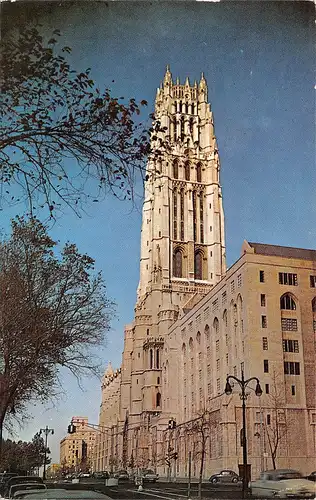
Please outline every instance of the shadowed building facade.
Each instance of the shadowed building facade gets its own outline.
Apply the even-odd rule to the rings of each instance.
[[[190,432],[190,423],[206,409],[210,417],[209,434],[205,451],[205,475],[218,468],[229,467],[236,469],[241,460],[241,449],[238,443],[241,425],[241,406],[238,394],[228,397],[223,394],[227,374],[240,375],[242,368],[247,376],[258,376],[266,393],[260,401],[250,392],[247,403],[249,456],[254,470],[262,469],[269,440],[268,427],[276,414],[288,422],[287,408],[291,409],[291,419],[301,411],[304,418],[305,440],[297,458],[300,467],[307,467],[305,457],[315,457],[315,342],[315,320],[312,303],[313,296],[312,278],[315,274],[315,252],[243,242],[241,258],[226,271],[223,214],[219,154],[215,137],[213,116],[207,95],[207,85],[204,76],[191,87],[188,77],[182,86],[178,79],[174,83],[168,67],[163,82],[157,92],[155,107],[155,118],[163,128],[152,138],[153,146],[159,153],[149,157],[142,218],[140,272],[134,321],[125,328],[122,364],[117,376],[103,383],[100,423],[104,427],[94,467],[98,470],[151,467],[162,475],[171,474],[185,476],[188,472],[188,451],[195,455],[198,464],[199,437]],[[277,452],[286,456],[285,462],[296,464],[291,446],[285,444],[283,423],[282,438]],[[266,410],[272,406],[273,387],[280,387],[275,396],[275,412]],[[172,457],[176,450],[179,458],[166,465],[166,456]],[[175,429],[167,430],[170,417],[178,423]],[[265,282],[257,281],[261,270],[265,278]],[[284,284],[279,283],[278,272],[284,275]],[[293,432],[287,442],[296,441]],[[194,464],[193,474],[198,475],[198,467]]]

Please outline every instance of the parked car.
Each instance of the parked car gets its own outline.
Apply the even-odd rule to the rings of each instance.
[[[81,472],[78,474],[78,478],[90,478],[91,476],[91,474],[87,472]]]
[[[120,480],[129,480],[129,475],[127,471],[125,470],[121,470],[117,472],[114,475],[114,477]]]
[[[109,473],[106,471],[102,471],[104,472],[95,472],[93,475],[94,478],[97,479],[108,479],[109,477]]]
[[[26,494],[35,493],[39,493],[47,490],[47,488],[45,484],[38,483],[34,482],[30,482],[28,483],[24,483],[12,485],[9,491],[8,498],[12,499],[13,498],[23,498]]]
[[[218,473],[211,476],[210,475],[209,481],[214,484],[219,482],[224,483],[236,483],[240,481],[241,481],[241,479],[237,473],[236,473],[232,470],[223,470]]]
[[[307,477],[308,480],[312,481],[316,481],[316,471],[314,471],[310,473]]]
[[[293,498],[297,499],[302,498],[315,498],[316,490],[316,486],[306,479],[297,471],[289,469],[278,469],[262,472],[258,480],[249,482],[249,486],[252,496],[259,497]]]
[[[150,482],[155,482],[158,480],[159,476],[159,475],[154,472],[153,470],[147,469],[142,472],[142,475],[143,481]]]
[[[9,498],[9,495],[10,489],[13,485],[30,484],[38,483],[43,484],[43,479],[37,476],[15,476],[10,478],[5,482],[3,490],[1,494],[3,498]]]

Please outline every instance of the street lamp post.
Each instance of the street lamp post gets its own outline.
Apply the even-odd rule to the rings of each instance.
[[[242,436],[243,458],[243,468],[242,497],[245,498],[245,493],[247,489],[247,472],[246,474],[247,466],[247,447],[246,424],[246,404],[245,404],[247,396],[246,392],[246,388],[251,381],[254,380],[256,381],[255,393],[258,397],[262,395],[262,391],[258,377],[252,377],[248,379],[244,380],[244,372],[242,369],[242,374],[241,379],[231,375],[227,376],[225,390],[226,395],[232,395],[232,387],[229,380],[235,380],[239,385],[241,389],[241,393],[240,395],[242,402]]]
[[[43,430],[41,427],[40,432],[40,436],[43,432],[45,435],[45,447],[44,456],[43,475],[43,480],[47,479],[46,478],[46,470],[47,454],[48,436],[50,434],[54,435],[54,429],[50,429],[47,425]]]

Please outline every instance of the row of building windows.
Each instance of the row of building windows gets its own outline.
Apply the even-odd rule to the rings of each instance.
[[[282,340],[283,352],[290,352],[299,353],[299,345],[298,340],[284,339]],[[268,350],[268,338],[266,337],[262,337],[262,346],[263,350]]]
[[[191,180],[190,175],[191,165],[189,161],[187,161],[184,165],[184,180],[189,181]],[[202,183],[202,167],[200,163],[198,163],[195,168],[196,174],[196,182]],[[173,163],[173,178],[178,180],[179,176],[179,164],[177,160],[176,159]]]
[[[299,375],[300,375],[300,364],[299,362],[285,361],[284,364],[284,374]],[[269,373],[269,361],[266,359],[264,359],[263,362],[264,373]],[[293,352],[297,352],[295,351],[290,351]]]
[[[298,286],[298,278],[296,273],[291,273],[279,272],[279,284],[284,285],[294,286]],[[316,275],[310,275],[310,287],[315,288],[316,288]],[[262,283],[266,282],[265,281],[265,275],[264,270],[260,270],[259,273],[259,281]]]

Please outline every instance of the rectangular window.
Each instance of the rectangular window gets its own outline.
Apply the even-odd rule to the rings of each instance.
[[[234,293],[235,289],[235,283],[233,280],[230,285],[231,293]]]
[[[242,277],[240,273],[237,277],[237,286],[239,289],[242,285]]]
[[[227,347],[228,345],[228,334],[226,334],[225,337],[225,343]]]
[[[271,415],[269,414],[267,414],[267,425],[270,425],[271,423]]]
[[[207,366],[207,375],[209,379],[211,376],[211,366],[209,363]]]
[[[227,293],[225,290],[222,294],[222,304],[224,305],[226,303],[227,299]]]
[[[244,355],[244,352],[245,348],[244,350],[245,344],[243,340],[242,342],[242,352]]]
[[[297,274],[293,273],[279,273],[279,284],[285,285],[296,286],[298,285],[297,276]]]
[[[214,300],[212,304],[212,311],[214,312],[218,310],[218,298]]]
[[[261,324],[262,328],[267,328],[267,319],[266,315],[262,315],[261,318]]]
[[[286,361],[285,363],[284,361],[284,374],[289,375],[300,375],[300,363],[298,362],[290,362]]]
[[[229,363],[229,355],[230,354],[226,353],[226,363],[227,367]]]
[[[310,287],[315,288],[316,288],[316,275],[310,275]]]
[[[263,350],[268,350],[268,338],[266,337],[262,337],[262,346]]]
[[[233,368],[233,373],[236,378],[237,375],[237,368],[235,365]]]
[[[216,340],[216,352],[219,352],[219,340]]]
[[[282,318],[281,321],[281,327],[282,331],[296,331],[298,330],[297,323],[297,319],[291,318]]]
[[[265,271],[261,270],[259,272],[259,280],[262,284],[265,280],[264,277],[264,272]]]
[[[291,388],[291,393],[293,397],[296,393],[295,389],[295,385],[292,385]]]
[[[217,380],[217,394],[220,394],[221,390],[221,386],[220,379],[219,377]]]
[[[268,360],[265,359],[264,362],[264,373],[269,373],[269,364]]]
[[[211,388],[211,383],[208,383],[207,390],[208,388],[208,396],[211,396],[211,391],[212,393]]]
[[[205,310],[204,308],[204,319],[207,319],[208,317],[209,312],[209,308],[208,306]]]
[[[196,323],[198,326],[201,322],[201,315],[199,314],[196,318]]]
[[[216,368],[218,372],[220,369],[220,361],[218,358],[216,361]]]
[[[209,359],[211,355],[211,353],[210,346],[207,346],[207,358]]]
[[[193,328],[193,322],[190,322],[188,326],[189,326],[189,331],[192,332]]]
[[[265,393],[268,394],[269,394],[269,384],[265,384]]]
[[[313,320],[313,332],[316,333],[316,320]]]
[[[261,294],[261,306],[264,307],[266,306],[266,296],[265,294]]]
[[[241,373],[244,373],[244,362],[241,362],[240,367],[241,365]]]
[[[299,347],[298,340],[283,339],[283,351],[286,352],[293,352],[298,353],[299,351]]]

